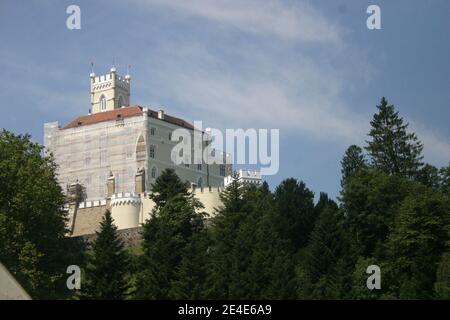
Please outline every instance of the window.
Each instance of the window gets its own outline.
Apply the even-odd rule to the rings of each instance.
[[[120,107],[124,106],[124,103],[122,95],[120,95],[118,101],[118,107]]]
[[[220,174],[221,176],[225,176],[226,172],[225,167],[225,165],[221,164],[220,167]]]
[[[155,158],[155,147],[156,146],[152,145],[150,147],[150,158]]]
[[[150,133],[153,137],[155,134],[155,132],[156,128],[152,127],[151,128]]]
[[[202,164],[197,164],[197,170],[201,171],[202,169]]]
[[[101,111],[105,111],[106,109],[106,99],[105,95],[102,94],[100,98],[100,109]]]
[[[156,167],[152,167],[151,172],[151,178],[156,178],[157,172],[157,171]]]

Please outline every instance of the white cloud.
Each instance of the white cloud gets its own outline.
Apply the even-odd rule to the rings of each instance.
[[[332,25],[312,7],[306,3],[297,1],[291,4],[284,2],[272,0],[249,0],[245,1],[239,0],[213,0],[215,1],[195,0],[188,1],[182,0],[138,0],[145,5],[163,7],[178,11],[180,13],[200,17],[236,28],[247,33],[258,35],[273,35],[288,40],[296,40],[316,42],[333,42],[338,43],[340,39],[338,28],[336,25]]]
[[[205,29],[212,28],[217,31],[215,35],[224,45],[216,49],[198,34],[185,41],[162,40],[152,64],[147,66],[149,75],[161,81],[161,90],[167,90],[166,95],[180,102],[184,113],[213,125],[224,127],[261,127],[280,128],[283,134],[302,135],[320,139],[331,140],[343,146],[353,143],[364,144],[372,113],[361,113],[356,105],[352,105],[351,95],[375,79],[378,73],[369,63],[364,50],[346,42],[344,30],[327,19],[306,2],[297,1],[291,3],[272,0],[227,1],[223,0],[207,1],[198,0],[186,1],[140,0],[139,2],[153,9],[167,10],[174,16],[200,18]],[[419,135],[425,144],[425,153],[428,161],[442,163],[450,159],[450,144],[438,135],[422,127]],[[230,41],[227,32],[240,31],[248,37],[248,42]],[[377,101],[367,102],[375,105]]]

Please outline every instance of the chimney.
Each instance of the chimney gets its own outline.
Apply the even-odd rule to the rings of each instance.
[[[107,197],[110,198],[115,192],[115,178],[111,171],[110,174],[107,180]]]
[[[158,113],[158,119],[164,120],[164,111],[163,110],[159,110]]]
[[[68,186],[68,197],[69,203],[73,203],[75,204],[81,202],[83,199],[83,190],[81,185],[78,181],[74,183],[73,183]]]

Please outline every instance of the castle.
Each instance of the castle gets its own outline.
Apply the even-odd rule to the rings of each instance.
[[[106,209],[110,209],[118,229],[138,228],[148,217],[155,203],[149,198],[151,186],[162,171],[167,168],[173,168],[182,181],[188,181],[191,185],[191,191],[203,204],[206,212],[212,214],[215,207],[221,206],[219,195],[224,185],[224,178],[231,174],[233,168],[227,159],[230,155],[221,152],[224,158],[223,164],[190,163],[174,164],[171,160],[171,151],[177,142],[171,139],[172,132],[178,128],[187,129],[193,136],[195,131],[203,136],[208,134],[195,128],[185,120],[166,114],[164,110],[153,110],[136,105],[130,105],[131,76],[127,74],[122,78],[113,66],[108,74],[97,76],[91,72],[90,79],[91,108],[88,115],[79,116],[61,127],[58,122],[44,123],[44,143],[46,150],[51,152],[58,166],[57,176],[62,189],[66,190],[68,202],[65,208],[68,212],[69,220],[68,226],[72,236],[91,234],[95,232]],[[202,148],[206,147],[210,141],[201,139]]]

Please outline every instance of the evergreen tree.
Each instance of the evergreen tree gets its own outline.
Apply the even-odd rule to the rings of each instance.
[[[127,272],[129,272],[130,262],[129,258],[124,250],[124,245],[117,233],[117,228],[113,222],[109,209],[103,217],[100,226],[100,230],[96,232],[96,238],[92,248],[92,255],[86,268],[85,279],[85,284],[82,283],[82,289],[80,297],[83,299],[93,299],[118,300],[126,298],[129,287],[127,280]]]
[[[348,292],[348,281],[352,266],[350,253],[351,253],[350,243],[342,224],[342,218],[335,203],[329,200],[329,204],[323,207],[317,220],[311,235],[308,245],[302,255],[300,261],[298,272],[299,289],[298,294],[300,298],[317,299],[337,299],[345,296]]]
[[[160,208],[155,208],[150,217],[144,224],[143,237],[143,247],[144,253],[141,266],[142,272],[138,278],[137,297],[149,299],[166,299],[170,298],[172,292],[178,292],[172,288],[172,284],[177,283],[178,270],[182,261],[186,248],[195,234],[202,231],[204,215],[196,212],[204,206],[195,198],[191,196],[186,197],[182,194],[164,200],[164,206]],[[183,294],[193,294],[191,291]]]
[[[385,253],[383,244],[387,237],[403,199],[411,193],[414,183],[398,176],[391,176],[369,169],[371,170],[362,170],[354,175],[346,182],[345,187],[341,192],[342,202],[341,208],[346,218],[345,223],[359,251],[359,255],[366,257],[371,257],[381,258]]]
[[[298,249],[306,246],[311,231],[312,231],[316,217],[314,209],[314,194],[306,187],[305,183],[292,178],[290,178],[281,182],[275,191],[275,200],[277,211],[277,218],[274,222],[281,236],[290,240],[295,248]]]
[[[384,270],[387,268],[378,260],[373,258],[367,258],[359,256],[356,263],[352,276],[352,280],[351,298],[361,300],[373,300],[383,298],[396,298],[392,297],[386,296],[385,283],[389,283],[389,279],[387,281]],[[372,265],[376,265],[380,267],[381,273],[381,289],[374,289],[370,290],[367,286],[367,281],[369,276],[370,276],[367,272],[367,268]]]
[[[230,288],[230,284],[234,281],[232,267],[237,264],[238,257],[232,254],[240,223],[244,221],[246,214],[244,207],[245,202],[243,198],[245,190],[244,186],[238,181],[238,176],[234,172],[232,181],[220,195],[222,206],[216,209],[215,214],[211,220],[209,233],[212,244],[209,250],[209,261],[207,281],[207,290],[204,295],[208,298],[219,299],[231,298]]]
[[[144,240],[143,245],[144,254],[141,260],[141,267],[142,271],[138,276],[136,297],[140,298],[153,299],[167,299],[171,297],[193,297],[198,294],[198,290],[190,285],[189,279],[179,277],[184,276],[191,271],[188,256],[192,256],[200,253],[202,242],[191,243],[197,234],[202,232],[204,225],[204,213],[198,212],[204,207],[193,195],[188,193],[187,185],[181,181],[172,169],[167,169],[157,178],[152,190],[155,194],[150,197],[157,203],[151,214],[151,218],[145,221],[143,233]]]
[[[174,169],[166,168],[161,174],[152,185],[152,192],[149,197],[155,202],[157,208],[162,208],[169,199],[176,196],[180,195],[184,196],[188,196],[188,186],[187,182],[182,182],[176,173]]]
[[[370,156],[373,166],[377,169],[389,175],[397,174],[409,178],[415,177],[416,173],[422,165],[422,152],[423,146],[414,133],[407,133],[408,126],[395,110],[393,105],[389,105],[387,100],[383,97],[379,106],[377,106],[378,111],[374,116],[371,122],[371,129],[369,133],[371,140],[366,142],[368,143],[366,149]]]
[[[65,237],[66,231],[66,213],[62,210],[65,200],[62,191],[56,179],[56,165],[51,155],[45,155],[42,146],[32,142],[30,135],[16,135],[3,129],[0,134],[0,260],[19,281],[22,285],[34,299],[45,298],[55,298],[68,291],[65,287],[65,271],[71,260],[71,255],[66,249],[68,242]]]
[[[442,299],[449,300],[450,298],[450,253],[447,252],[443,254],[437,270],[436,282],[434,285],[435,294],[438,299]]]
[[[391,281],[387,284],[391,292],[401,299],[428,299],[434,297],[433,287],[436,280],[437,266],[442,255],[446,249],[446,243],[449,239],[448,230],[450,206],[449,200],[440,194],[418,185],[403,201],[393,227],[386,244],[388,251],[389,272]]]
[[[260,187],[252,186],[240,186],[236,183],[229,186],[227,196],[224,203],[228,204],[220,208],[214,218],[210,229],[211,243],[209,258],[210,263],[208,267],[207,298],[234,299],[274,299],[293,298],[295,294],[294,263],[292,258],[293,252],[290,242],[280,237],[274,226],[274,219],[276,219],[274,199],[266,183]],[[239,199],[241,206],[236,206],[230,199]]]
[[[416,177],[416,181],[417,181],[424,185],[433,189],[434,190],[439,190],[440,188],[440,182],[439,170],[435,167],[429,164],[425,164],[418,172]]]
[[[450,194],[450,164],[446,167],[441,168],[439,172],[440,178],[440,189],[443,193]]]
[[[181,252],[181,260],[171,281],[169,293],[168,294],[171,299],[204,299],[206,290],[206,280],[208,272],[208,263],[210,243],[207,231],[205,229],[194,234]]]
[[[341,181],[341,186],[343,187],[347,179],[355,173],[362,169],[367,168],[367,164],[364,156],[360,147],[355,145],[351,145],[346,151],[341,162],[341,172],[342,176]]]

